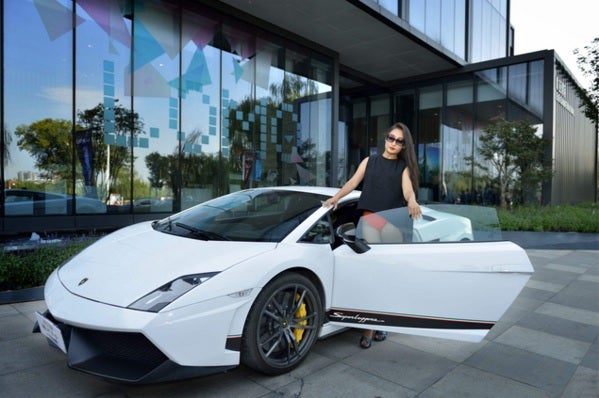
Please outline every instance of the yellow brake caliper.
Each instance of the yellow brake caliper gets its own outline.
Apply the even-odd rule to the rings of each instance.
[[[307,314],[306,307],[305,303],[302,303],[297,310],[294,317],[298,319],[305,318]],[[298,343],[302,340],[305,329],[301,328],[294,328],[293,332],[296,340]],[[303,325],[301,326],[307,325],[307,320],[305,319],[299,322],[298,321],[298,325]],[[296,295],[296,301],[299,301],[301,295],[297,294]]]

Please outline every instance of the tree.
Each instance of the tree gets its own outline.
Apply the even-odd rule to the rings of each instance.
[[[16,128],[14,136],[18,137],[17,144],[20,149],[28,151],[35,160],[35,164],[38,169],[48,172],[53,177],[59,177],[66,180],[71,180],[73,175],[72,164],[72,123],[68,120],[47,118],[33,123],[29,125],[21,125]]]
[[[487,172],[493,170],[499,185],[500,205],[503,209],[507,207],[507,201],[510,191],[513,187],[520,187],[521,197],[535,193],[540,183],[551,177],[551,169],[544,164],[544,154],[547,143],[545,139],[536,135],[536,128],[526,121],[508,121],[504,119],[500,119],[484,129],[479,138],[478,156],[476,160],[471,156],[466,158],[467,162]],[[479,159],[486,161],[484,162],[476,161]]]
[[[291,103],[300,98],[306,97],[318,94],[318,86],[316,82],[295,74],[287,74],[281,84],[273,83],[269,86],[272,102],[277,103],[289,102]]]
[[[167,182],[168,168],[168,163],[167,159],[162,156],[157,152],[153,152],[146,156],[145,161],[146,166],[148,169],[149,175],[148,179],[150,184],[150,187],[155,189],[156,192],[160,191]]]
[[[132,162],[130,143],[130,139],[134,139],[143,132],[143,125],[138,114],[120,105],[105,109],[104,104],[100,103],[93,108],[77,112],[78,120],[78,129],[89,129],[92,133],[93,148],[94,182],[99,174],[104,174],[104,178],[109,178],[109,186],[116,186],[122,168],[131,168]],[[116,144],[105,144],[106,134],[115,134]],[[106,126],[110,123],[114,128],[107,132]]]
[[[587,89],[583,89],[579,96],[583,100],[584,114],[597,124],[599,119],[599,36],[592,41],[591,45],[585,46],[583,50],[577,49],[574,50],[574,54],[577,55],[577,63],[583,74],[591,79],[591,87]]]

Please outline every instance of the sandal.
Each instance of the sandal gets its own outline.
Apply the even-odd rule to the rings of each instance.
[[[374,336],[374,340],[378,342],[380,342],[384,341],[387,337],[387,332],[385,331],[375,331]]]
[[[364,336],[361,336],[360,339],[360,347],[363,349],[367,349],[371,347],[371,345],[372,339]]]

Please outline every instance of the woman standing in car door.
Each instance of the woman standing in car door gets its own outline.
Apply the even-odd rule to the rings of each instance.
[[[362,213],[364,227],[362,233],[365,240],[371,243],[386,241],[392,241],[396,242],[402,240],[402,231],[377,213],[389,209],[407,206],[409,215],[413,219],[418,219],[421,215],[421,210],[416,198],[416,193],[418,189],[418,167],[411,133],[405,124],[398,122],[391,126],[385,134],[385,148],[383,154],[370,156],[363,160],[354,174],[334,196],[326,201],[323,206],[333,206],[335,210],[339,200],[363,183],[362,191],[358,204],[358,208]],[[369,348],[374,335],[375,341],[384,341],[387,333],[365,329],[359,342],[362,348]]]

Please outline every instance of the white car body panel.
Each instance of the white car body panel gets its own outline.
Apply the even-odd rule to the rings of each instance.
[[[335,251],[335,280],[332,301],[332,320],[341,319],[347,324],[350,315],[357,317],[349,324],[353,327],[364,328],[361,317],[375,318],[379,329],[398,332],[471,341],[480,341],[489,329],[482,329],[475,333],[471,330],[402,327],[390,326],[374,313],[402,318],[397,322],[409,324],[413,321],[434,324],[438,321],[459,322],[461,326],[468,323],[487,323],[491,325],[497,322],[526,284],[533,270],[525,251],[511,242],[478,242],[474,243],[386,244],[371,245],[371,250],[358,256],[348,247],[344,246]]]
[[[157,288],[183,275],[220,271],[261,253],[272,250],[276,247],[276,243],[268,243],[213,241],[205,241],[185,238],[154,231],[149,222],[125,228],[109,239],[102,239],[82,252],[72,261],[61,268],[59,272],[61,281],[66,288],[80,296],[108,304],[125,307]]]
[[[239,352],[224,349],[225,341],[229,334],[230,321],[237,309],[255,298],[255,294],[239,299],[235,299],[228,296],[217,298],[175,310],[153,313],[106,305],[74,295],[66,290],[53,273],[46,285],[46,304],[51,308],[54,318],[81,328],[132,333],[139,332],[143,334],[172,360],[184,366],[213,366],[234,365],[239,363]],[[205,325],[199,328],[193,325]]]

